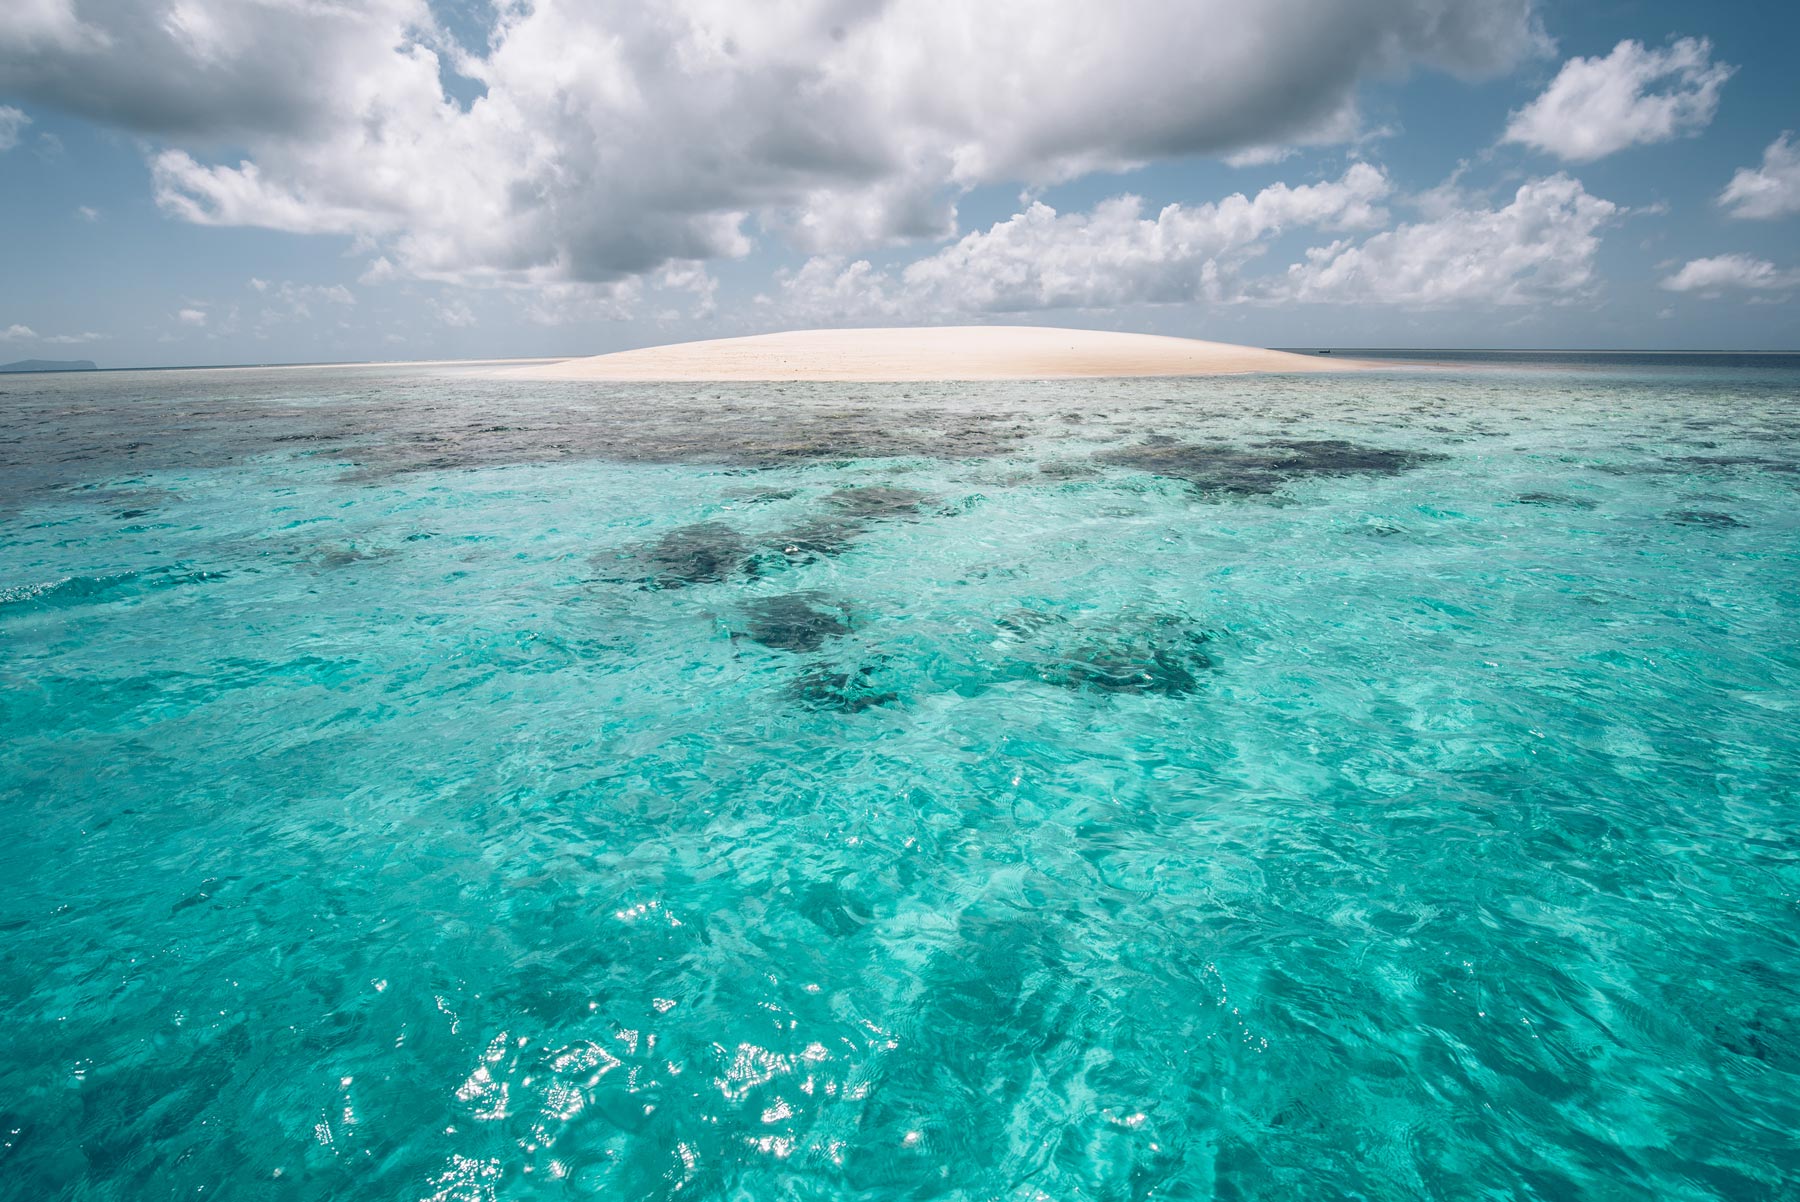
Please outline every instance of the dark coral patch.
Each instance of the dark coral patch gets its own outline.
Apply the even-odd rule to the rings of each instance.
[[[745,541],[730,527],[718,522],[703,522],[670,531],[654,542],[639,549],[633,557],[638,574],[632,577],[648,589],[674,589],[723,581],[746,567],[749,556]]]
[[[1674,524],[1719,529],[1738,528],[1744,524],[1730,514],[1716,511],[1686,510],[1672,512],[1666,515],[1667,519]]]
[[[1043,665],[1037,674],[1043,681],[1069,688],[1170,697],[1185,696],[1199,691],[1201,675],[1213,669],[1215,663],[1202,647],[1210,638],[1200,631],[1147,632],[1137,631],[1075,647],[1067,657]]]
[[[860,521],[841,519],[814,519],[775,535],[770,544],[789,560],[805,562],[818,558],[830,558],[846,551],[866,527]]]
[[[807,562],[819,558],[833,557],[847,550],[874,522],[914,516],[930,497],[916,490],[886,486],[863,486],[836,490],[824,499],[831,512],[775,534],[770,544],[790,561]]]
[[[1068,621],[1064,615],[1051,611],[1021,607],[1004,613],[995,619],[995,623],[1006,635],[1017,638],[1029,638],[1050,627]]]
[[[872,708],[890,705],[898,701],[898,693],[881,685],[873,668],[868,665],[859,665],[848,669],[820,668],[808,672],[795,679],[787,689],[788,696],[803,708],[817,711],[856,713]]]
[[[1209,649],[1213,636],[1175,615],[1128,616],[1100,627],[1087,623],[1069,623],[1058,614],[1021,608],[1003,615],[995,621],[1014,646],[1007,650],[1009,665],[1003,674],[1014,679],[1028,679],[1075,690],[1180,697],[1200,691],[1204,676],[1217,668]]]
[[[1341,475],[1364,474],[1394,475],[1425,464],[1445,461],[1449,456],[1435,452],[1408,451],[1357,444],[1342,440],[1290,440],[1261,444],[1275,452],[1274,464],[1277,470],[1298,475]]]
[[[1519,495],[1516,499],[1517,503],[1537,506],[1592,510],[1598,504],[1593,500],[1546,492],[1527,492]]]
[[[1747,455],[1684,456],[1680,462],[1698,467],[1730,468],[1735,467],[1750,467],[1774,472],[1791,473],[1800,472],[1800,463],[1790,460],[1773,459],[1765,456]]]
[[[849,633],[850,627],[843,614],[816,592],[803,592],[756,599],[745,607],[747,637],[764,646],[779,650],[801,653],[816,651],[829,639]]]
[[[916,513],[921,505],[930,497],[916,490],[886,486],[864,486],[837,490],[825,498],[826,503],[847,514],[862,518],[878,518],[899,516]]]
[[[1311,476],[1392,475],[1448,458],[1442,454],[1368,446],[1341,440],[1289,440],[1265,442],[1249,448],[1220,444],[1189,444],[1155,436],[1145,442],[1100,453],[1098,461],[1184,481],[1202,491],[1245,496],[1270,495],[1291,480]]]

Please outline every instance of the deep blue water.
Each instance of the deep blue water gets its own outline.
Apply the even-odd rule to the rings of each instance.
[[[0,1033],[0,1193],[9,1198],[1747,1199],[1800,1197],[1800,364],[1575,359],[1316,377],[950,385],[728,387],[516,384],[443,367],[124,373],[0,380]]]

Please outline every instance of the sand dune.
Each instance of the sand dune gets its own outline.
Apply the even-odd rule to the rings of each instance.
[[[1352,369],[1361,365],[1349,360],[1165,336],[1058,328],[976,326],[958,327],[808,330],[653,347],[508,370],[511,378],[642,381],[901,381],[1180,376],[1265,372],[1312,372]]]

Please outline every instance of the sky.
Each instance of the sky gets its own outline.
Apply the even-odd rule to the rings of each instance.
[[[0,6],[0,359],[88,359],[110,366],[570,355],[795,327],[999,323],[1128,329],[1271,346],[1800,349],[1800,9],[1736,0],[1704,6],[1655,0],[986,0],[661,0],[8,0]]]

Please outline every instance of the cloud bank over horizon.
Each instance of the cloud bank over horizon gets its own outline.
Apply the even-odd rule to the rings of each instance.
[[[1422,67],[1475,76],[1503,70],[1544,45],[1524,0],[1413,0],[1409,3],[1281,0],[1226,19],[1226,4],[1127,0],[1114,20],[1095,22],[1080,5],[815,2],[769,9],[699,0],[656,7],[549,0],[500,12],[481,53],[462,50],[418,0],[386,0],[335,18],[320,8],[305,33],[323,45],[307,62],[339,64],[335,79],[278,69],[290,60],[237,2],[188,0],[179,28],[159,27],[147,70],[118,76],[120,89],[144,88],[143,73],[159,69],[163,133],[240,140],[247,155],[210,163],[181,148],[153,157],[157,199],[171,213],[195,223],[360,235],[381,241],[391,261],[414,276],[458,282],[606,282],[654,271],[671,261],[733,258],[748,253],[754,226],[809,252],[829,252],[954,233],[956,195],[992,182],[1046,183],[1176,155],[1229,152],[1285,139],[1345,138],[1356,131],[1355,88],[1364,77]],[[98,29],[64,52],[108,80],[125,34]],[[105,115],[125,108],[131,99],[93,88],[65,95]],[[447,95],[440,79],[447,69],[483,89],[465,108]],[[265,83],[249,65],[267,56],[278,66]]]
[[[1185,306],[1331,305],[1436,310],[1573,304],[1602,294],[1602,240],[1646,206],[1590,188],[1566,169],[1705,134],[1738,70],[1702,35],[1620,39],[1605,53],[1561,58],[1534,0],[1278,0],[1248,8],[1218,0],[1124,0],[1099,18],[1089,6],[1005,0],[978,8],[945,0],[797,0],[763,8],[712,0],[656,5],[519,0],[439,8],[423,0],[37,0],[0,10],[0,148],[17,160],[45,112],[135,137],[155,211],[184,226],[337,238],[356,255],[340,289],[417,289],[417,314],[453,330],[477,327],[495,302],[542,326],[622,319],[716,320],[722,308],[767,324]],[[1468,89],[1535,74],[1546,81],[1440,179],[1397,181],[1382,152],[1406,135],[1404,114],[1369,112],[1370,89]],[[1763,161],[1713,185],[1719,214],[1768,223],[1800,211],[1800,157],[1787,134],[1767,131]],[[1252,188],[1152,200],[1136,186],[1106,185],[1203,161],[1289,175]],[[1505,147],[1520,163],[1478,188],[1465,177],[1472,154],[1486,170]],[[293,305],[231,327],[266,331],[296,316]],[[214,299],[169,310],[201,314],[268,301]],[[1025,189],[1012,213],[992,216],[995,189]],[[742,263],[762,264],[763,283],[721,284]],[[1085,188],[1080,204],[1050,204],[1044,190]],[[174,325],[216,334],[224,325],[179,317]]]

